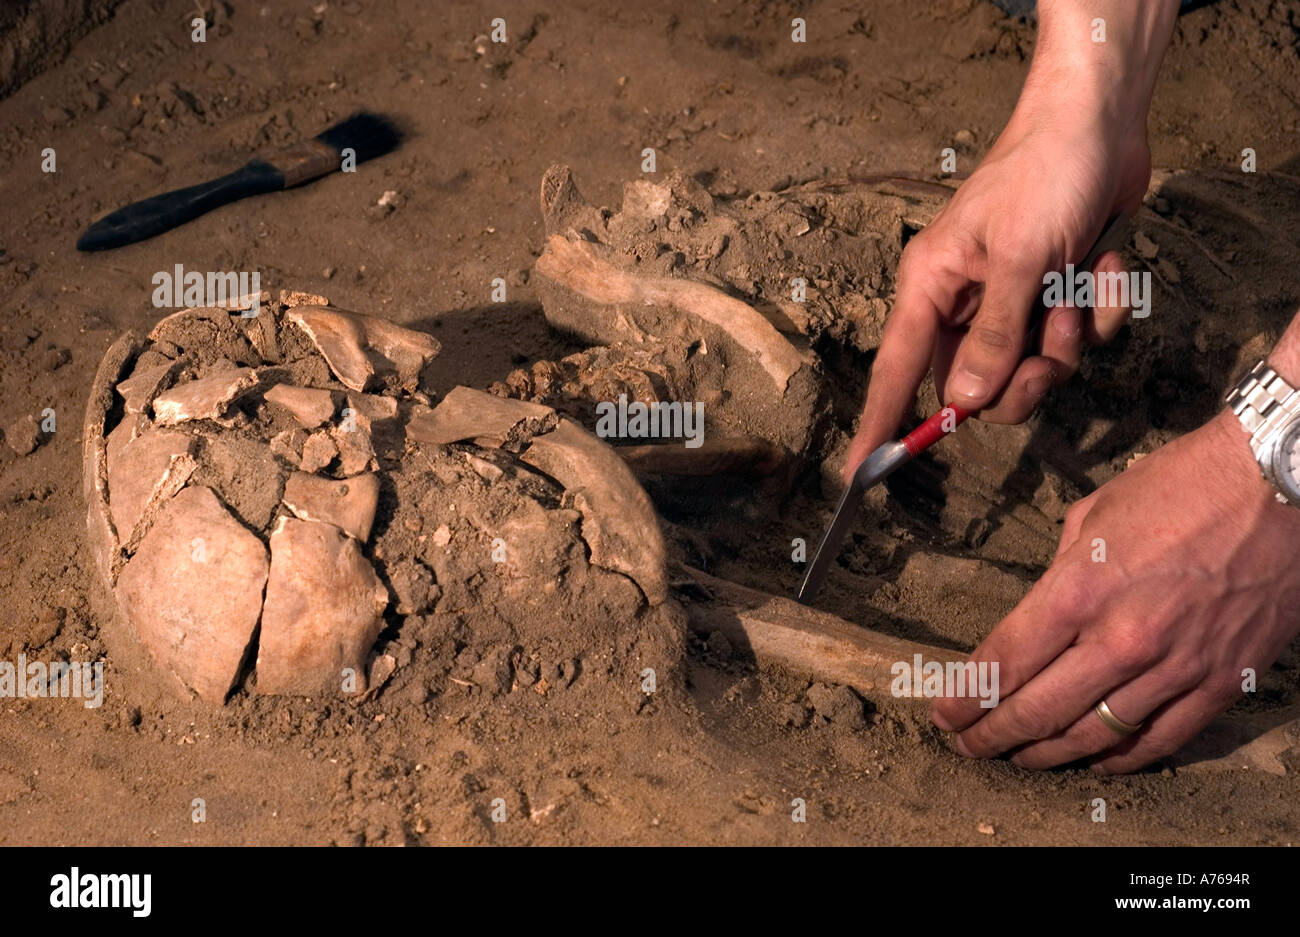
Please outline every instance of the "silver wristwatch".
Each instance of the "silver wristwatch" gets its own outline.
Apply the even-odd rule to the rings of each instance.
[[[1250,436],[1250,446],[1265,479],[1278,489],[1277,499],[1300,507],[1300,390],[1291,386],[1272,369],[1265,360],[1260,360],[1227,396],[1226,401]]]

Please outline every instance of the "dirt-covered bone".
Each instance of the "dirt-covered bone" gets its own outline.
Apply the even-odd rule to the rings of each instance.
[[[281,516],[270,538],[271,559],[257,655],[257,688],[260,693],[318,696],[366,690],[367,657],[383,626],[382,614],[388,603],[388,594],[357,542],[333,524]]]
[[[879,699],[891,696],[895,664],[902,661],[910,667],[916,654],[926,661],[960,661],[965,657],[957,652],[885,635],[796,602],[713,577],[698,570],[682,570],[704,595],[698,599],[685,601],[691,629],[707,636],[718,630],[725,635],[733,648],[739,649],[761,662],[773,663],[826,682],[850,686],[868,696]],[[919,688],[913,687],[913,695],[920,695]]]
[[[653,507],[634,476],[609,446],[570,421],[562,419],[554,431],[535,437],[523,455],[524,460],[562,483],[583,515],[582,536],[591,549],[591,563],[624,573],[634,580],[652,604],[659,604],[667,593],[664,573],[665,547]]]
[[[404,328],[388,321],[325,307],[304,305],[292,307],[285,318],[301,327],[312,340],[341,383],[353,391],[366,391],[372,382],[392,384],[408,391],[414,390],[421,370],[439,353],[439,343],[430,335]]]
[[[141,641],[159,665],[208,702],[220,703],[236,682],[242,661],[262,611],[262,592],[267,579],[267,554],[262,541],[239,524],[208,487],[190,486],[172,498],[124,568],[117,582],[116,597]]]
[[[646,665],[670,674],[680,660],[679,613],[653,607],[665,596],[663,539],[648,498],[610,447],[577,427],[563,428],[550,407],[457,387],[433,408],[417,382],[432,346],[410,331],[320,305],[286,307],[268,298],[256,318],[213,308],[168,315],[144,342],[128,334],[112,346],[97,375],[85,426],[86,492],[97,562],[117,597],[121,618],[158,664],[207,702],[219,701],[242,686],[263,693],[370,699],[410,663],[410,648],[426,642],[440,654],[506,661],[506,688],[520,684],[542,693],[571,684],[584,655],[612,653],[631,677]],[[344,382],[346,351],[329,345],[322,322],[353,328],[371,371],[362,391]],[[170,585],[198,562],[187,553],[193,542],[243,550],[242,559],[179,590]],[[509,662],[522,654],[532,662],[515,682]],[[519,458],[532,445],[548,472]],[[222,590],[223,601],[201,605],[204,588]],[[471,629],[460,616],[476,609]]]

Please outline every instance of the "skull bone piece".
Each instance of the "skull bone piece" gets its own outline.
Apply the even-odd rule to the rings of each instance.
[[[477,609],[473,641],[503,660],[538,647],[555,659],[574,659],[604,638],[573,626],[589,619],[615,629],[637,619],[667,596],[663,542],[653,508],[626,466],[603,442],[543,406],[458,387],[433,408],[420,375],[440,351],[431,335],[325,305],[292,305],[296,294],[263,295],[260,314],[249,318],[229,309],[189,309],[163,319],[144,339],[128,332],[109,348],[95,377],[84,430],[85,489],[93,554],[125,622],[162,671],[206,702],[219,703],[240,686],[265,694],[367,698],[415,645],[443,640],[457,615]],[[398,654],[376,649],[382,632]]]

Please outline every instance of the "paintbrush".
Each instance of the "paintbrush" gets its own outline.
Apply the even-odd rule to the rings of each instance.
[[[402,133],[389,118],[368,112],[359,112],[312,138],[273,155],[254,159],[236,171],[208,182],[162,194],[131,204],[96,221],[77,242],[77,249],[84,251],[104,250],[147,239],[178,226],[218,207],[246,197],[278,191],[302,184],[341,169],[346,158],[357,163],[388,153],[400,143]]]

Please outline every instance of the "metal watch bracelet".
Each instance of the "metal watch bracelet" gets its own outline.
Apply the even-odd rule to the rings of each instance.
[[[1287,502],[1278,480],[1273,477],[1269,447],[1277,433],[1300,412],[1300,389],[1293,387],[1272,368],[1265,359],[1260,359],[1226,397],[1226,402],[1250,437],[1251,450],[1265,478],[1277,488],[1279,501]]]

